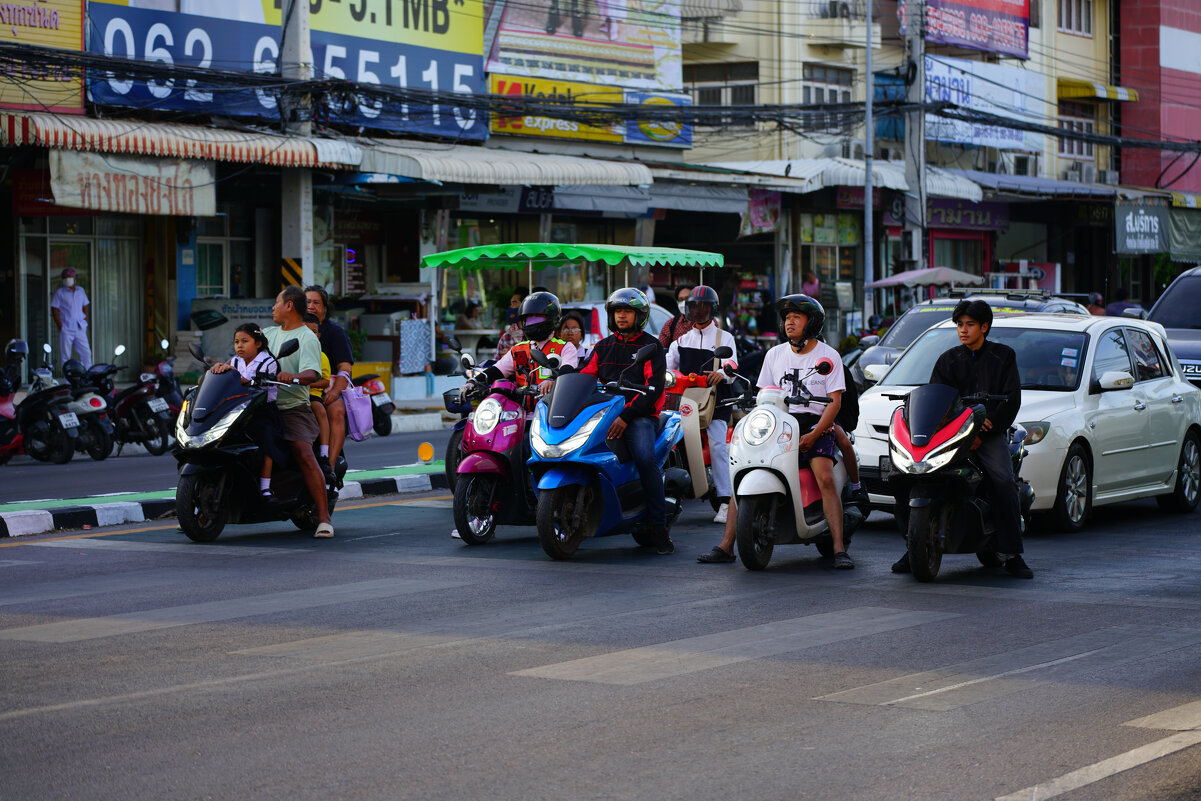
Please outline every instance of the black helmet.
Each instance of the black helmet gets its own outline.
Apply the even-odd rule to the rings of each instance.
[[[791,344],[798,348],[803,347],[808,340],[817,336],[824,326],[825,314],[823,307],[816,299],[804,294],[791,294],[781,298],[776,302],[775,307],[779,318],[781,335],[785,329],[784,325],[787,315],[791,312],[798,312],[806,316],[807,321],[799,341],[790,340]]]
[[[539,342],[550,338],[558,327],[561,317],[561,309],[557,296],[545,291],[537,291],[527,296],[519,306],[517,318],[522,328],[523,337],[528,340]],[[527,323],[527,317],[540,318]]]
[[[21,361],[28,357],[29,351],[28,345],[24,340],[18,339],[12,339],[6,345],[5,352],[6,364],[11,364],[15,362]]]
[[[993,312],[988,303],[980,299],[966,299],[959,302],[954,309],[951,316],[951,320],[957,322],[961,316],[966,316],[982,325],[987,325],[990,330],[993,320]]]
[[[644,328],[649,318],[650,303],[645,294],[636,288],[626,287],[617,290],[610,295],[605,305],[610,333],[617,333],[618,329],[615,322],[614,311],[620,308],[633,309],[636,313],[635,327],[638,331]]]
[[[1094,292],[1089,294],[1088,301],[1090,305],[1104,306],[1103,297],[1100,292]]]
[[[704,285],[700,285],[693,288],[685,302],[685,309],[688,319],[692,319],[691,313],[695,304],[709,304],[710,308],[709,319],[713,319],[717,312],[719,301],[717,293],[710,287]]]
[[[62,368],[64,377],[73,385],[82,383],[86,376],[86,371],[81,361],[77,359],[70,359],[64,363]]]

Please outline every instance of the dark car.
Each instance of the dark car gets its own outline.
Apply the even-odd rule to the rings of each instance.
[[[870,336],[862,338],[859,343],[864,349],[849,370],[860,392],[875,383],[864,378],[864,368],[875,364],[889,365],[926,330],[949,317],[955,306],[965,298],[981,299],[989,304],[995,315],[1007,315],[1037,312],[1089,315],[1087,308],[1072,299],[1054,295],[1047,290],[954,290],[947,296],[921,302],[905,311],[881,337]]]
[[[1187,379],[1196,386],[1201,387],[1201,267],[1194,267],[1179,275],[1156,302],[1147,315],[1147,319],[1161,325],[1165,329],[1170,348],[1176,356]]]

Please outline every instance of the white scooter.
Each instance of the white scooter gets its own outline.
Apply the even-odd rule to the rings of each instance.
[[[740,375],[747,387],[738,405],[754,409],[742,419],[735,429],[730,446],[731,477],[737,506],[736,541],[739,556],[746,569],[759,570],[766,569],[776,544],[815,544],[821,555],[828,558],[834,555],[833,542],[823,510],[821,492],[810,467],[800,465],[798,444],[804,433],[788,411],[789,405],[807,405],[812,402],[830,403],[830,398],[812,395],[804,386],[803,379],[814,373],[828,375],[834,367],[830,361],[822,360],[807,376],[789,375],[793,390],[791,395],[782,388],[763,388],[751,402],[752,383]],[[845,466],[840,458],[835,461],[834,473],[836,485],[843,500],[843,547],[849,546],[853,534],[865,517],[857,505],[851,505]]]
[[[708,400],[708,396],[716,393],[717,387],[708,385],[704,374],[686,375],[677,371],[669,373],[666,392],[679,395],[678,409],[681,419],[682,438],[673,455],[671,464],[687,469],[691,483],[691,498],[707,499],[716,513],[719,503],[714,487],[709,461],[709,446],[707,430],[701,427],[699,410]],[[729,347],[720,346],[714,352],[715,359],[729,359],[734,353]]]

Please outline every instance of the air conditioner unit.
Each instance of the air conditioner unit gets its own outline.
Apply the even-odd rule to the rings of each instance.
[[[842,142],[841,147],[841,153],[842,157],[851,159],[860,160],[864,160],[865,146],[864,141],[855,139]]]
[[[1096,168],[1094,164],[1081,164],[1081,180],[1086,183],[1096,183]]]
[[[1064,170],[1062,176],[1064,180],[1074,181],[1078,182],[1082,181],[1082,165],[1078,163],[1074,163]]]
[[[1099,170],[1097,173],[1097,178],[1100,183],[1115,185],[1119,182],[1119,171],[1115,170]]]

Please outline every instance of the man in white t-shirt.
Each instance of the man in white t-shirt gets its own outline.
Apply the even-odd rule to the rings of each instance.
[[[805,406],[791,405],[789,410],[798,421],[803,432],[798,444],[801,458],[807,461],[822,493],[824,515],[828,522],[835,552],[834,565],[835,569],[854,569],[854,563],[846,553],[843,538],[842,502],[834,478],[834,463],[838,450],[832,431],[840,406],[842,393],[846,388],[841,358],[836,350],[818,339],[825,320],[824,308],[814,299],[802,294],[784,296],[775,304],[787,342],[773,347],[765,356],[757,383],[759,387],[776,386],[794,390],[793,380],[799,380],[811,394],[832,398],[831,404],[815,401]],[[823,376],[811,370],[824,358],[834,365],[829,374]]]

